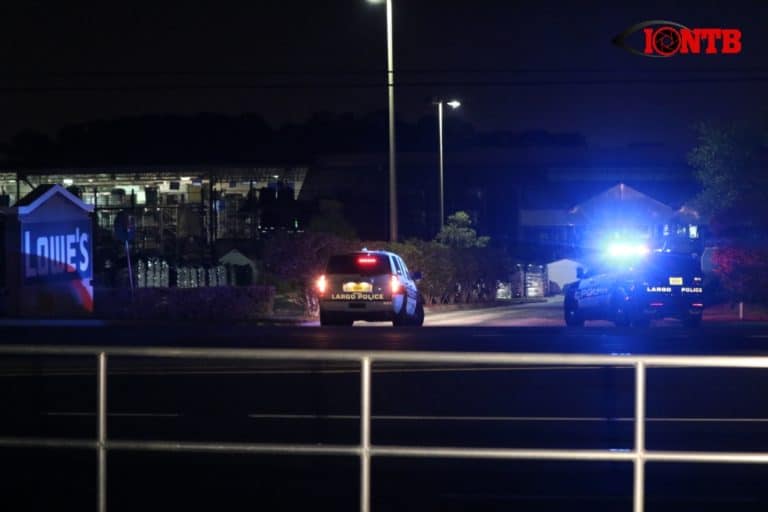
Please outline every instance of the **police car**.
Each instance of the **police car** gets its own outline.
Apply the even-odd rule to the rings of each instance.
[[[687,326],[694,327],[700,324],[704,307],[703,296],[703,282],[700,260],[693,254],[652,251],[640,246],[635,249],[622,249],[616,252],[623,257],[618,260],[596,262],[588,270],[578,269],[578,281],[564,286],[564,318],[567,326],[583,326],[585,320],[611,320],[618,326],[648,326],[652,319],[671,317],[679,319]]]
[[[419,272],[410,273],[403,259],[395,253],[384,251],[369,251],[365,249],[361,251],[331,256],[329,260],[324,274],[318,277],[315,285],[320,301],[320,322],[322,326],[337,325],[350,326],[355,320],[376,321],[390,321],[396,326],[422,326],[424,319],[424,306],[415,282],[422,278]]]

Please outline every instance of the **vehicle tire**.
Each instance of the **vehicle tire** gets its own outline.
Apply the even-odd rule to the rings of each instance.
[[[687,327],[695,328],[700,326],[702,319],[702,315],[687,315],[683,320],[683,324]]]
[[[411,325],[418,327],[423,326],[424,320],[425,315],[423,301],[419,300],[416,307],[415,314],[412,320]]]
[[[564,318],[565,322],[568,327],[583,327],[584,323],[584,319],[579,311],[578,305],[575,301],[571,300],[566,300],[564,304]]]
[[[320,311],[320,326],[350,326],[353,324],[353,320],[349,318],[336,314]]]
[[[620,327],[627,327],[631,325],[631,319],[630,312],[627,306],[626,302],[619,298],[619,299],[613,301],[613,315],[614,319],[613,319],[615,326]]]
[[[651,323],[651,319],[647,316],[643,315],[639,316],[633,320],[632,324],[634,327],[641,328],[646,328],[650,327]]]
[[[412,319],[408,317],[407,312],[407,301],[405,298],[402,302],[402,306],[400,311],[393,316],[392,322],[394,327],[398,327],[407,326],[412,324]]]
[[[334,325],[333,322],[334,318],[332,314],[321,310],[320,313],[320,325],[323,326],[330,326]]]

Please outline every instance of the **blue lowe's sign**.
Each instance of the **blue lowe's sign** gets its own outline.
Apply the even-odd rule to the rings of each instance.
[[[92,280],[94,272],[92,221],[91,216],[94,207],[87,204],[60,185],[51,184],[39,186],[18,201],[12,211],[16,216],[15,221],[10,221],[6,247],[6,260],[13,263],[6,266],[6,275],[13,314],[24,316],[64,317],[90,315],[94,309]]]
[[[31,223],[23,225],[21,231],[21,244],[23,256],[23,281],[30,284],[38,282],[81,280],[92,278],[92,242],[90,221],[86,219],[73,219],[55,223]]]

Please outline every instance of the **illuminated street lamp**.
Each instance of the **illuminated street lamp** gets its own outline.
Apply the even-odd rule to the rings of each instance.
[[[395,121],[394,98],[394,82],[393,59],[392,0],[368,0],[369,3],[386,3],[387,43],[387,72],[388,106],[389,117],[388,121],[389,129],[389,219],[390,241],[396,241],[398,237],[398,221],[395,152]]]
[[[461,106],[461,102],[455,99],[445,102],[442,100],[437,100],[433,103],[437,105],[438,113],[438,129],[439,151],[439,201],[440,229],[444,226],[445,219],[444,202],[444,157],[443,134],[443,128],[444,120],[443,112],[445,104],[455,110]]]

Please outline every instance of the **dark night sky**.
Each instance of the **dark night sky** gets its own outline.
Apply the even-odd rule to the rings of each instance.
[[[768,1],[637,2],[635,7],[614,7],[615,2],[518,2],[483,0],[395,0],[395,55],[397,80],[406,83],[397,89],[397,114],[411,120],[431,112],[428,98],[437,94],[458,95],[466,106],[455,114],[483,129],[570,131],[584,133],[590,142],[602,145],[666,141],[688,145],[692,140],[691,125],[695,120],[743,118],[764,113],[768,76]],[[0,49],[3,66],[0,76],[0,142],[24,128],[53,132],[67,123],[150,113],[258,112],[274,125],[305,119],[314,111],[363,113],[387,107],[384,87],[369,87],[385,80],[385,9],[362,0],[256,0],[241,6],[224,2],[93,3],[88,6],[30,1],[0,8]],[[742,56],[680,56],[666,60],[637,57],[610,44],[611,37],[638,22],[655,18],[670,19],[692,27],[739,27],[744,33]],[[544,85],[514,86],[498,82],[547,81]],[[262,87],[289,82],[291,88]],[[572,81],[611,81],[577,85]]]

